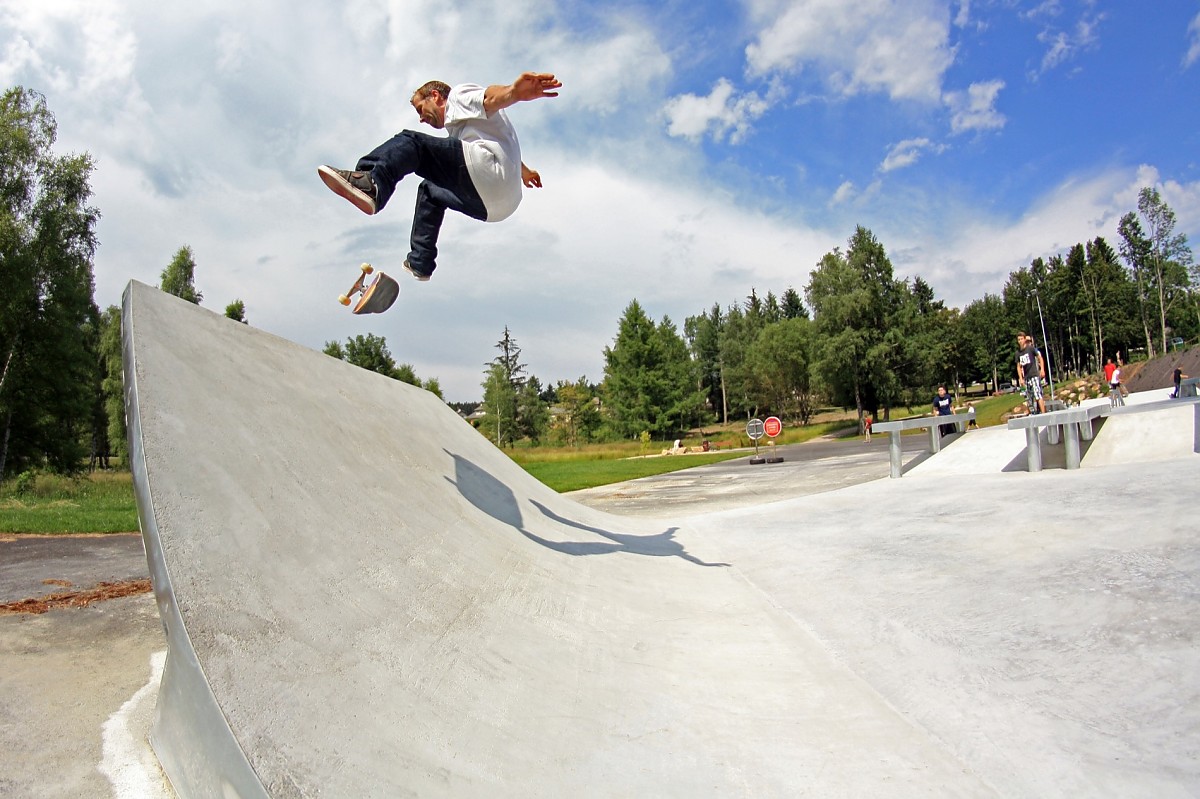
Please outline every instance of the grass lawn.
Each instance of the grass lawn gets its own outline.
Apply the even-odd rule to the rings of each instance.
[[[707,452],[656,457],[664,450],[672,448],[674,442],[654,441],[644,445],[639,442],[623,442],[582,446],[577,448],[518,446],[504,451],[528,472],[554,490],[564,492],[583,489],[705,465],[748,455],[742,448],[752,447],[754,442],[746,436],[746,423],[740,422],[724,426],[712,425],[702,431],[694,430],[680,441],[681,447],[699,449],[705,440],[716,448]],[[775,442],[779,445],[801,443],[823,435],[850,431],[854,423],[841,419],[785,429]],[[760,445],[765,448],[766,440],[760,440]]]
[[[652,441],[646,444],[636,441],[581,446],[577,448],[519,446],[505,451],[512,459],[553,490],[566,492],[664,473],[746,456],[744,449],[754,444],[745,434],[745,422],[693,431],[680,442],[685,447],[699,448],[704,440],[717,448],[706,453],[657,457],[662,450],[671,448],[674,442]],[[136,532],[139,527],[129,472],[95,472],[71,479],[42,473],[18,487],[18,480],[9,480],[0,486],[0,533],[29,533],[50,534]],[[777,444],[795,444],[828,434],[841,435],[853,433],[854,421],[835,409],[806,427],[788,426],[776,440]],[[1020,399],[1010,395],[976,402],[980,425],[994,424]],[[901,419],[900,409],[892,414]]]
[[[139,528],[131,478],[129,472],[99,472],[75,478],[38,474],[32,484],[18,494],[16,480],[6,481],[0,489],[0,533],[31,533],[50,534],[136,532]]]
[[[720,451],[706,453],[644,458],[594,460],[588,459],[566,460],[546,460],[522,463],[523,468],[543,483],[558,492],[566,492],[670,472],[747,456],[745,451]]]

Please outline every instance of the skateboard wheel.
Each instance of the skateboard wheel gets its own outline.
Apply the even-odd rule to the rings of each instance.
[[[363,263],[360,268],[364,274],[370,274],[374,271],[372,265],[368,263]]]
[[[346,306],[350,305],[351,300],[348,296],[344,295],[339,295],[338,299],[339,303]]]

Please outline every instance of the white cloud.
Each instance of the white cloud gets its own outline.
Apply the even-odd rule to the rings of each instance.
[[[1039,74],[1043,74],[1075,58],[1079,53],[1097,48],[1099,44],[1099,27],[1106,15],[1101,13],[1090,16],[1082,16],[1071,30],[1055,30],[1047,28],[1038,35],[1038,41],[1047,47],[1041,61]]]
[[[169,4],[148,0],[45,0],[0,5],[0,79],[42,90],[59,123],[60,149],[95,155],[94,202],[102,211],[95,268],[97,304],[114,304],[130,277],[153,284],[180,245],[193,246],[206,307],[219,310],[236,297],[245,301],[250,324],[315,348],[359,333],[383,334],[396,358],[441,381],[450,399],[478,399],[484,365],[507,324],[518,339],[530,372],[544,381],[602,376],[602,348],[612,340],[620,313],[635,296],[655,318],[668,314],[680,327],[687,316],[744,298],[750,290],[802,289],[814,264],[862,222],[874,231],[953,303],[999,290],[1008,271],[1096,229],[1111,237],[1110,212],[1135,208],[1137,182],[1130,176],[1075,181],[1036,202],[1017,219],[986,218],[973,197],[921,204],[906,181],[924,171],[900,169],[941,149],[919,134],[889,147],[879,165],[880,143],[900,138],[884,132],[861,152],[830,139],[855,137],[860,130],[814,123],[800,135],[772,125],[772,137],[755,135],[795,74],[813,70],[828,91],[907,99],[943,98],[942,84],[949,61],[950,3],[865,1],[859,4],[811,0],[794,4],[817,22],[812,31],[784,0],[748,0],[750,17],[763,33],[750,36],[751,79],[768,79],[756,93],[706,75],[697,94],[666,98],[680,46],[635,15],[592,9],[585,27],[571,27],[546,0],[520,0],[498,5],[467,0],[448,10],[431,0],[359,0],[289,4],[279,0]],[[540,170],[547,188],[530,192],[514,218],[495,226],[447,215],[439,271],[428,285],[405,279],[399,302],[388,314],[356,318],[335,302],[363,260],[394,273],[405,254],[415,180],[403,182],[393,204],[377,217],[365,217],[327,191],[314,174],[319,162],[346,166],[394,131],[417,125],[407,97],[424,80],[495,82],[512,80],[521,69],[551,69],[565,82],[562,96],[511,109],[528,162]],[[1005,123],[996,107],[1003,80],[944,94],[954,132],[995,129]],[[1200,230],[1200,188],[1163,181],[1163,195],[1179,215],[1181,230]],[[740,164],[727,151],[712,159],[689,141],[708,136],[726,143],[769,144]],[[923,132],[925,120],[891,114],[888,123]],[[412,20],[430,21],[424,36],[413,36]]]
[[[714,86],[709,95],[702,97],[692,94],[685,94],[669,99],[664,106],[664,113],[668,121],[668,133],[673,136],[679,136],[695,140],[709,133],[716,141],[721,141],[728,135],[730,142],[735,144],[741,141],[752,128],[752,123],[763,115],[770,107],[770,102],[756,93],[736,93],[733,84],[723,77]]]
[[[945,146],[935,144],[927,138],[921,137],[902,141],[893,146],[879,167],[880,172],[885,173],[910,166],[917,162],[925,152],[941,153]]]
[[[961,28],[966,28],[970,23],[970,0],[959,0],[958,4],[959,8],[957,13],[954,18],[954,26]]]
[[[59,125],[61,148],[94,154],[93,199],[102,212],[95,268],[97,304],[114,305],[129,278],[154,285],[180,245],[193,247],[206,307],[218,310],[240,297],[251,324],[314,348],[361,333],[384,335],[396,360],[412,364],[422,378],[437,377],[450,399],[477,399],[484,365],[507,324],[520,343],[531,373],[546,381],[602,377],[602,354],[627,303],[636,296],[657,319],[668,314],[680,327],[687,316],[741,299],[754,286],[777,291],[806,283],[808,270],[832,244],[831,238],[784,218],[741,207],[699,168],[690,149],[655,127],[655,91],[672,69],[653,32],[625,20],[577,31],[553,27],[530,39],[527,20],[544,10],[536,0],[507,4],[481,26],[459,27],[457,57],[446,56],[446,34],[426,40],[399,23],[425,12],[378,4],[309,6],[296,19],[282,2],[179,9],[165,17],[147,9],[134,13],[114,4],[43,4],[19,19],[0,17],[4,77],[11,83],[44,87]],[[401,127],[418,127],[407,97],[425,79],[509,81],[523,68],[555,70],[565,84],[561,97],[511,109],[528,162],[540,170],[547,188],[528,192],[519,213],[500,225],[485,225],[450,214],[443,230],[439,270],[429,284],[417,284],[402,273],[415,180],[402,182],[394,202],[379,217],[365,217],[326,190],[314,173],[322,161],[345,166]],[[401,298],[388,314],[356,318],[336,302],[364,260],[402,279]],[[744,135],[767,101],[754,94],[720,93],[717,113],[706,125],[729,140]],[[459,15],[429,14],[451,30]],[[463,7],[463,19],[483,18]]]
[[[888,246],[889,253],[904,253],[893,260],[898,274],[923,276],[950,305],[961,306],[987,292],[999,293],[1011,272],[1027,266],[1034,258],[1066,253],[1073,245],[1102,236],[1115,248],[1119,218],[1136,207],[1138,190],[1145,185],[1160,185],[1164,198],[1177,214],[1179,230],[1195,229],[1200,222],[1200,180],[1187,185],[1172,181],[1160,184],[1157,169],[1144,165],[1138,168],[1106,170],[1066,180],[1039,198],[1015,218],[995,217],[983,214],[979,208],[943,208],[935,199],[923,212],[939,216],[940,224],[936,228],[914,232],[905,225],[895,229],[886,226],[874,231]]]
[[[1000,92],[1005,86],[1005,81],[997,80],[971,84],[966,92],[956,91],[945,93],[944,100],[951,112],[951,129],[955,133],[990,130],[1002,128],[1006,121],[1006,117],[995,109],[995,105]]]
[[[845,181],[838,186],[830,200],[830,205],[841,205],[852,200],[856,195],[856,191],[855,184],[851,181]]]
[[[827,203],[827,207],[833,209],[843,207],[851,209],[851,213],[861,214],[869,207],[871,203],[879,199],[882,193],[883,183],[881,179],[876,179],[861,189],[851,181],[845,181],[839,185]],[[847,220],[846,224],[860,224],[861,220],[852,223]]]
[[[1188,27],[1187,32],[1189,39],[1189,46],[1183,60],[1183,65],[1185,69],[1191,66],[1200,59],[1200,14],[1198,14],[1191,21]]]
[[[943,77],[955,57],[949,42],[950,17],[946,4],[927,0],[867,0],[851,4],[838,0],[758,0],[749,4],[752,21],[762,29],[745,51],[750,75],[798,72],[812,68],[835,94],[852,95],[867,92],[881,92],[893,99],[934,101],[940,96]]]
[[[1030,19],[1035,19],[1043,17],[1059,17],[1063,12],[1061,0],[1043,0],[1045,1],[1030,9],[1020,12],[1020,16]]]
[[[637,27],[626,19],[614,19],[610,29],[584,37],[572,32],[560,30],[549,33],[534,45],[531,67],[555,72],[569,87],[563,98],[573,106],[589,113],[611,114],[655,94],[653,88],[670,76],[672,65],[659,39],[651,30]],[[513,55],[507,63],[520,62],[525,56]]]

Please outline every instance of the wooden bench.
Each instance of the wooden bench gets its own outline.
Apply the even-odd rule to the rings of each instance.
[[[940,451],[941,445],[940,426],[954,424],[960,433],[964,431],[970,421],[974,421],[975,415],[972,408],[971,412],[934,416],[917,417],[893,421],[877,422],[872,427],[872,432],[885,432],[889,434],[890,478],[898,478],[902,477],[902,454],[900,436],[904,430],[928,428],[930,436],[929,452],[936,453]]]

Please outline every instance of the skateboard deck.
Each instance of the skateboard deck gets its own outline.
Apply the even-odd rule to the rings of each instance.
[[[366,277],[374,272],[374,267],[365,263],[360,266],[360,274],[349,291],[339,297],[339,302],[344,305],[349,305],[356,294],[361,295],[351,311],[356,314],[382,313],[390,308],[398,296],[400,288],[396,280],[380,271],[369,284],[365,285]]]

